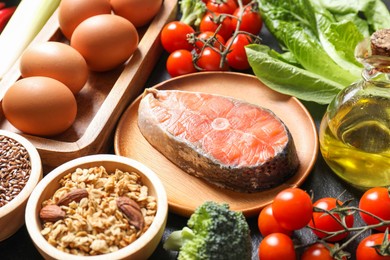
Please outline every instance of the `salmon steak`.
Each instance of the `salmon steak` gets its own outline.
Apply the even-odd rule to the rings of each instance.
[[[188,174],[202,178],[206,181],[219,187],[239,192],[245,192],[249,193],[269,189],[282,183],[295,174],[299,166],[299,161],[292,136],[287,127],[271,110],[233,98],[219,95],[187,91],[146,89],[139,104],[138,113],[138,126],[142,134],[150,144],[168,159]]]

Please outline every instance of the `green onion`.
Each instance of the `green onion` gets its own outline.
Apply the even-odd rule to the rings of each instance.
[[[61,0],[22,0],[19,4],[11,18],[0,35],[0,81],[17,60],[30,43],[43,27],[47,21],[52,15],[57,8]]]

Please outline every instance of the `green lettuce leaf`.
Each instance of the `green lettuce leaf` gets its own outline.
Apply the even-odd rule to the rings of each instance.
[[[340,90],[344,88],[345,86],[336,82],[303,69],[284,62],[276,58],[274,53],[268,46],[255,44],[246,46],[247,57],[255,75],[266,85],[272,89],[281,93],[293,96],[306,101],[312,101],[321,104],[328,104]]]
[[[318,0],[322,6],[337,17],[338,21],[346,20],[353,21],[357,23],[365,24],[368,29],[366,33],[361,32],[367,37],[372,34],[374,31],[385,28],[390,28],[390,17],[389,12],[385,4],[380,0],[342,0],[337,1],[333,0]]]
[[[260,9],[266,25],[272,34],[278,39],[279,43],[290,51],[298,62],[307,70],[341,84],[348,85],[352,82],[360,78],[360,72],[356,65],[351,65],[347,62],[339,64],[335,62],[323,47],[319,39],[319,35],[326,36],[322,31],[318,30],[317,23],[316,11],[313,7],[310,0],[292,1],[261,0]],[[348,64],[348,68],[344,69],[345,64]],[[328,45],[333,48],[333,44]],[[342,57],[339,59],[344,61]]]
[[[249,63],[258,78],[275,90],[309,101],[313,101],[323,104],[329,103],[339,91],[349,85],[361,79],[363,67],[357,60],[354,53],[356,45],[380,28],[390,28],[390,14],[385,4],[380,0],[258,0],[261,15],[266,26],[277,40],[284,53],[280,53],[260,45],[252,45],[246,48]]]
[[[319,39],[322,47],[335,63],[344,69],[348,71],[357,78],[360,77],[363,66],[356,59],[354,53],[355,48],[358,43],[364,40],[365,36],[361,32],[354,22],[347,20],[337,21],[329,11],[325,9],[315,0],[313,0],[316,12],[316,16]]]

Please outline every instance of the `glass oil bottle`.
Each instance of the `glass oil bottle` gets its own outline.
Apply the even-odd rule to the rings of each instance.
[[[364,66],[362,80],[347,87],[340,92],[329,105],[321,122],[319,133],[320,148],[324,159],[335,174],[348,183],[360,189],[366,189],[377,186],[390,186],[390,82],[389,78],[390,68],[390,57],[373,54],[369,37],[355,48],[355,56]]]

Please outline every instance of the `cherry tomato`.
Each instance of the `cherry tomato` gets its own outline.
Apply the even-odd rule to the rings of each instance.
[[[384,187],[375,187],[368,190],[364,193],[360,199],[359,206],[360,209],[367,211],[384,220],[390,220],[390,195],[388,189]],[[373,217],[369,215],[359,211],[359,213],[363,220],[367,225],[377,224],[379,221]],[[375,228],[377,230],[384,232],[390,225],[386,225],[381,227]]]
[[[262,26],[262,19],[260,14],[258,10],[256,10],[252,5],[248,5],[250,6],[247,6],[243,9],[238,8],[234,11],[233,15],[236,17],[240,17],[242,14],[240,26],[239,30],[242,31],[248,32],[252,34],[257,35],[260,33]],[[231,21],[231,25],[233,30],[235,30],[237,25],[238,20],[234,17]]]
[[[221,69],[221,54],[217,52],[210,47],[205,47],[202,53],[200,53],[200,56],[197,62],[197,66],[201,68],[202,70],[207,71],[219,71],[228,70],[228,66],[226,62],[225,63],[223,67]]]
[[[263,238],[259,245],[258,253],[259,259],[264,260],[281,260],[279,259],[288,260],[296,260],[296,254],[293,243],[292,239],[288,236],[282,233],[273,233]]]
[[[172,52],[168,57],[166,65],[167,70],[171,77],[174,77],[191,73],[196,72],[196,68],[194,66],[193,62],[193,58],[191,52],[187,50],[178,50],[173,52]]]
[[[206,5],[208,10],[210,11],[219,13],[224,14],[233,14],[237,7],[235,0],[209,0]]]
[[[332,260],[336,259],[332,257],[330,252],[328,248],[331,248],[335,246],[332,244],[327,244],[327,246],[326,246],[322,243],[315,243],[306,249],[303,253],[301,257],[301,260]],[[342,257],[341,259],[347,259],[346,257]]]
[[[314,212],[313,217],[309,224],[309,226],[325,231],[330,232],[334,232],[338,231],[343,230],[343,226],[339,223],[330,215],[326,213],[322,212]],[[312,206],[325,210],[331,210],[336,208],[337,199],[333,198],[326,197],[328,198],[322,198],[316,201]],[[344,232],[336,236],[335,236],[326,240],[331,242],[338,241],[348,236],[349,232]],[[349,227],[353,227],[354,219],[353,215],[347,215],[345,218],[345,224]],[[329,235],[325,233],[317,230],[312,230],[314,234],[320,238],[323,238]],[[333,216],[340,220],[341,219],[338,214],[334,213]]]
[[[308,193],[303,190],[299,188],[287,188],[278,193],[275,198],[272,204],[273,213],[275,218],[282,227],[289,230],[297,230],[302,228],[306,226],[309,222],[312,216],[312,211],[313,207],[311,199]]]
[[[213,32],[209,31],[206,31],[199,34],[195,43],[195,45],[200,51],[204,45],[205,44],[201,41],[209,41],[210,45],[218,49],[225,45],[225,41],[222,36]],[[214,33],[215,34],[215,38],[214,35]]]
[[[229,47],[230,52],[227,55],[227,59],[229,66],[235,69],[240,70],[245,70],[250,68],[245,49],[245,46],[251,43],[252,41],[248,35],[243,34],[239,34],[235,37],[231,37],[227,42],[226,44],[227,48],[231,43],[230,49]]]
[[[161,35],[161,42],[163,47],[166,51],[170,53],[176,50],[184,49],[191,50],[195,47],[188,42],[187,37],[188,34],[195,33],[195,30],[189,25],[185,23],[178,21],[174,21],[165,25],[162,30]]]
[[[290,236],[292,235],[292,231],[282,228],[279,224],[275,219],[273,215],[272,209],[272,205],[271,204],[266,206],[266,207],[262,209],[258,217],[258,226],[259,230],[263,237],[264,237],[272,233],[282,233],[287,235]]]
[[[229,39],[232,35],[233,31],[231,24],[231,18],[222,14],[223,15],[216,13],[214,15],[210,13],[206,13],[203,17],[200,23],[199,28],[200,32],[204,32],[209,31],[214,32],[219,31],[217,33],[223,37],[225,41]],[[218,26],[221,25],[221,27]]]
[[[390,255],[382,255],[378,254],[376,250],[373,246],[379,246],[382,244],[384,237],[385,233],[375,233],[377,234],[372,234],[363,239],[359,244],[356,250],[356,260],[388,260],[390,259]],[[387,238],[390,239],[390,233]],[[383,250],[379,250],[380,253]]]

